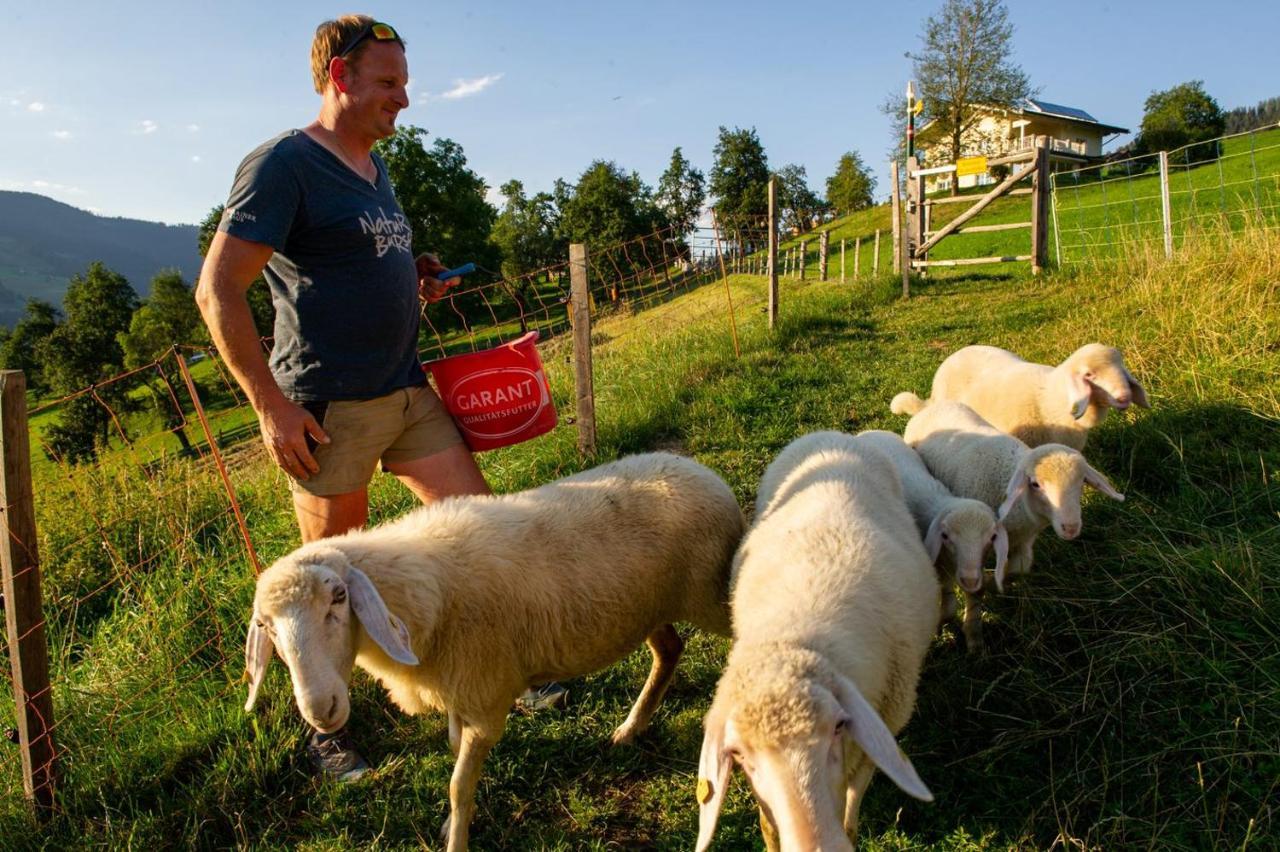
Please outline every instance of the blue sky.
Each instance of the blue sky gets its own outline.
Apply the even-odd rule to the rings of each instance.
[[[311,122],[320,106],[310,82],[308,48],[317,22],[347,11],[363,11],[394,24],[407,39],[413,104],[399,119],[460,142],[471,165],[492,187],[518,177],[530,191],[547,190],[558,176],[573,181],[594,158],[612,159],[654,185],[677,144],[700,169],[710,169],[718,125],[756,127],[773,167],[801,163],[819,193],[842,152],[857,149],[887,184],[888,123],[877,107],[888,91],[903,89],[923,21],[942,0],[879,2],[632,2],[377,2],[366,7],[266,0],[91,2],[0,0],[6,71],[0,78],[0,189],[33,191],[95,212],[175,223],[195,223],[224,198],[242,155],[279,131]],[[1206,3],[1007,0],[1016,31],[1016,58],[1047,101],[1085,108],[1101,121],[1136,129],[1149,92],[1199,78],[1224,109],[1280,95],[1280,6],[1273,0]]]

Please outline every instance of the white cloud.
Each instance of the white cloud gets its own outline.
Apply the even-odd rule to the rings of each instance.
[[[192,163],[198,163],[202,161],[200,155],[192,155],[190,159]]]
[[[193,133],[200,131],[200,125],[193,123],[186,125],[187,131]]]
[[[21,107],[21,101],[15,98],[9,98],[9,105],[12,107]]]
[[[453,88],[441,94],[440,98],[449,100],[466,98],[478,94],[491,86],[503,77],[504,73],[498,73],[471,79],[456,79]]]
[[[43,112],[46,108],[45,104],[39,101],[30,103],[27,107],[28,111],[35,112]]]
[[[155,132],[158,130],[158,126],[156,122],[152,120],[147,119],[139,121],[139,127],[138,132],[142,134],[150,134]]]
[[[73,134],[68,130],[58,130],[52,131],[51,135],[58,140],[63,141],[70,139]]]
[[[28,184],[32,189],[41,190],[49,190],[74,195],[83,194],[83,190],[79,187],[66,185],[41,179],[35,179]],[[22,189],[23,184],[18,181],[17,186]]]

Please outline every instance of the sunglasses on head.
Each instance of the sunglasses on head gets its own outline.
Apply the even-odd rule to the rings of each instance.
[[[381,22],[373,22],[364,27],[345,42],[336,55],[339,58],[344,58],[364,41],[371,38],[377,41],[393,41],[399,43],[403,48],[403,43],[395,30],[391,25]]]

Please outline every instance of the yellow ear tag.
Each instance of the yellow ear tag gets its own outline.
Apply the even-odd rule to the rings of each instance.
[[[712,787],[711,783],[708,779],[699,777],[697,781],[696,795],[700,804],[704,804],[708,802],[712,795]]]

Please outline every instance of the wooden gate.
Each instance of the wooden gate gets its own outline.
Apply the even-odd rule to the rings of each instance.
[[[914,156],[907,159],[905,204],[901,205],[905,223],[894,215],[895,241],[901,253],[896,257],[903,279],[903,296],[909,295],[909,278],[911,270],[925,270],[929,268],[1030,261],[1033,273],[1038,274],[1048,263],[1049,176],[1050,150],[1048,137],[1038,136],[1032,149],[988,160],[988,165],[1010,165],[1013,171],[1006,179],[976,201],[970,196],[925,198],[925,179],[928,175],[955,172],[956,164],[922,169]],[[955,234],[1000,231],[1014,229],[1031,229],[1030,254],[939,260],[929,260],[929,252],[947,237]],[[1031,196],[1030,221],[984,225],[965,225],[1001,196]],[[931,229],[931,212],[935,205],[969,202],[972,206],[936,231]],[[895,170],[893,192],[895,209],[898,205],[899,189]],[[1031,188],[1014,188],[1017,184],[1029,177],[1033,180]]]

